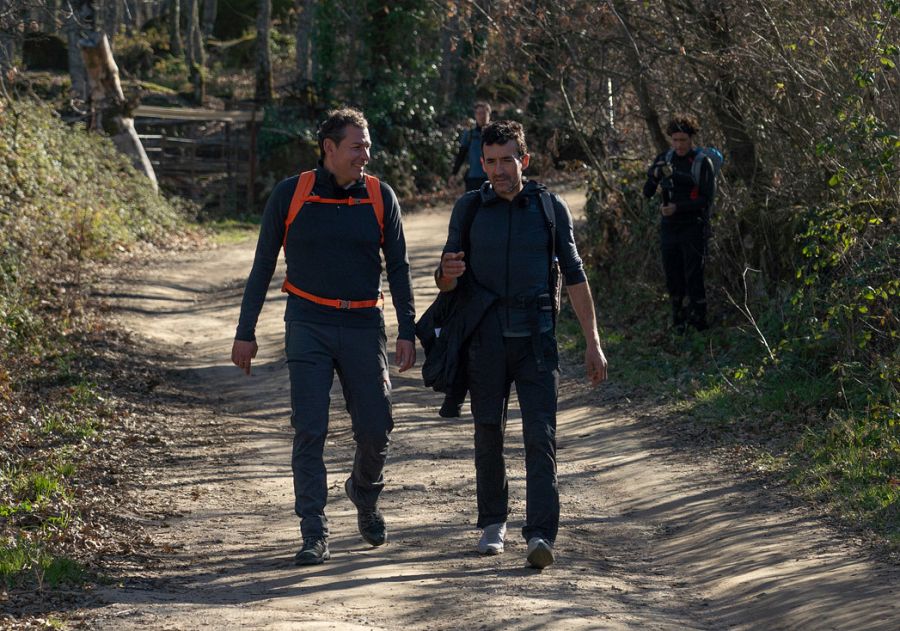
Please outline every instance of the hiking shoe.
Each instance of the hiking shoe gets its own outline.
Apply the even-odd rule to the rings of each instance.
[[[362,537],[366,542],[375,547],[383,545],[386,541],[386,527],[383,515],[378,508],[365,508],[358,505],[353,492],[352,481],[352,477],[347,479],[344,486],[346,494],[351,501],[357,508],[357,521],[359,531]]]
[[[538,569],[542,569],[550,565],[554,562],[554,557],[552,547],[547,541],[539,537],[533,537],[528,542],[527,548],[528,552],[527,557],[527,561],[531,567]]]
[[[444,400],[439,412],[439,416],[443,418],[458,418],[461,416],[463,403],[457,401],[452,397],[448,395]]]
[[[504,551],[504,539],[506,532],[506,522],[491,524],[485,527],[481,537],[477,545],[478,552],[483,555],[498,555]]]
[[[295,565],[316,565],[321,564],[330,558],[330,553],[328,547],[327,540],[321,536],[303,537],[303,545],[299,552],[295,555]]]

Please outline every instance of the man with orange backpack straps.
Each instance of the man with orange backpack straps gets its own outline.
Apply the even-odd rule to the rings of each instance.
[[[399,204],[391,187],[364,173],[371,147],[367,122],[360,111],[346,108],[330,112],[317,133],[322,158],[317,169],[283,180],[271,193],[263,217],[254,262],[245,288],[231,360],[248,375],[256,353],[255,328],[280,251],[284,248],[287,271],[282,290],[288,294],[285,311],[285,345],[291,385],[291,422],[294,429],[292,460],[295,502],[303,543],[295,558],[297,565],[314,565],[328,560],[327,484],[323,453],[328,427],[328,413],[334,373],[338,374],[351,418],[356,451],[350,477],[345,481],[345,491],[357,509],[359,531],[365,541],[376,547],[386,542],[385,522],[376,502],[384,485],[383,470],[393,425],[381,286],[381,252],[399,325],[395,362],[401,373],[415,364],[414,329],[415,316],[411,280]]]

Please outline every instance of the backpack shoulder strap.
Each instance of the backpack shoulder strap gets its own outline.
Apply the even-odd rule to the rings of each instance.
[[[477,191],[471,196],[472,198],[466,206],[462,217],[460,239],[462,250],[468,255],[470,248],[470,235],[472,226],[476,215],[481,206],[481,193]]]
[[[380,243],[384,244],[384,201],[380,184],[380,180],[376,177],[367,174],[364,176],[368,195],[373,207],[376,219],[378,223],[381,235],[381,239]]]
[[[541,204],[543,209],[544,217],[550,232],[551,242],[551,265],[556,256],[556,220],[555,209],[552,197],[548,191],[545,190],[540,193]]]
[[[292,224],[303,205],[310,196],[315,182],[315,171],[310,170],[300,174],[289,208],[288,214],[285,221],[285,229],[283,245],[286,243],[287,233],[291,224]]]
[[[702,165],[706,162],[708,162],[711,169],[714,167],[711,158],[702,148],[698,148],[692,164],[691,171],[692,178],[696,186],[700,186]]]

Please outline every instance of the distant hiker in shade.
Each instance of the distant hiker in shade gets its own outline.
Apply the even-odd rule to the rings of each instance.
[[[689,115],[677,115],[668,122],[666,130],[670,138],[672,149],[657,155],[649,169],[643,193],[649,200],[661,186],[660,225],[661,250],[667,290],[671,301],[673,327],[683,333],[688,325],[701,332],[707,328],[707,306],[704,277],[704,271],[710,225],[710,209],[716,188],[714,164],[693,145],[693,137],[700,130],[697,121]],[[700,159],[699,169],[693,164]]]

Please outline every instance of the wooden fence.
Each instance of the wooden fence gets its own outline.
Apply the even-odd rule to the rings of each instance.
[[[256,212],[256,178],[257,174],[256,135],[261,113],[247,110],[221,111],[199,109],[140,106],[134,111],[135,123],[140,138],[155,170],[161,189],[195,201],[208,212],[217,213]]]

